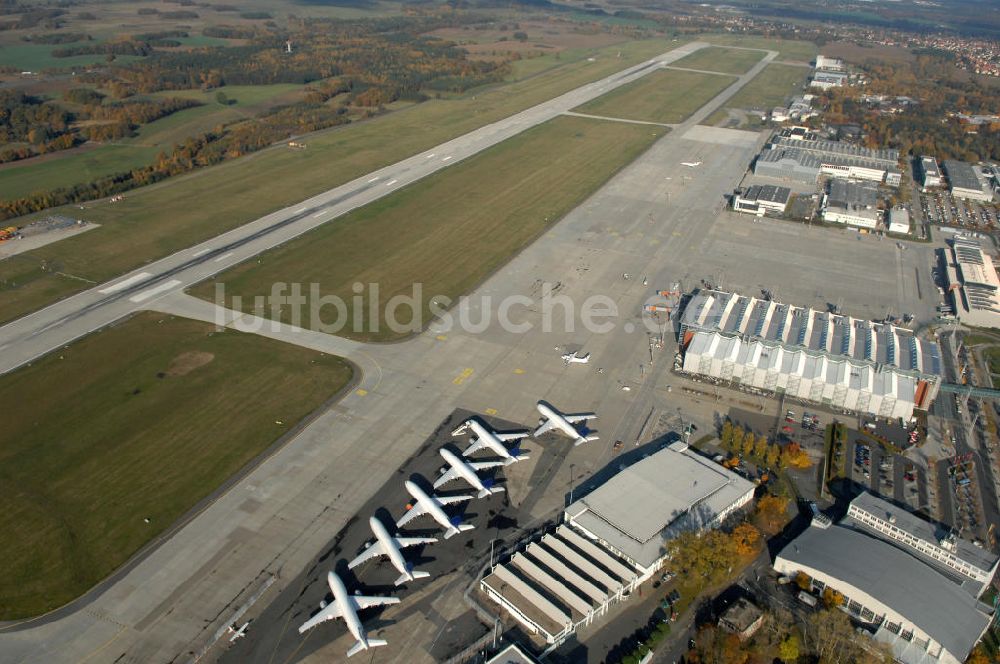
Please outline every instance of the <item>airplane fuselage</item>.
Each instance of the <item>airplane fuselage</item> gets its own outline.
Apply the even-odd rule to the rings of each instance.
[[[479,491],[488,491],[475,470],[467,463],[458,457],[449,450],[442,448],[439,453],[451,467],[455,469],[459,476]]]
[[[381,521],[373,515],[370,519],[370,526],[378,542],[382,545],[382,549],[393,565],[401,574],[407,577],[410,581],[414,580],[411,573],[408,569],[404,558],[394,539],[389,533]]]
[[[357,613],[357,607],[351,598],[342,581],[335,573],[328,572],[328,584],[339,609],[341,616],[353,637],[367,648],[367,638]]]
[[[498,455],[506,459],[512,456],[504,444],[493,432],[489,430],[473,418],[470,422],[470,426],[478,439]]]
[[[432,497],[427,494],[417,485],[409,480],[405,480],[405,486],[413,498],[424,507],[426,513],[432,517],[440,525],[448,531],[452,531],[455,527],[451,522],[441,505]]]
[[[565,419],[562,414],[558,413],[544,403],[537,403],[537,409],[542,416],[552,422],[554,427],[565,435],[575,439],[580,438],[581,434],[574,425]]]

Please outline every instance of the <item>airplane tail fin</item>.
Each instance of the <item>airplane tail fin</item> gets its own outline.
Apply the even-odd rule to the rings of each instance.
[[[473,529],[475,525],[469,524],[459,524],[454,526],[449,530],[445,532],[444,539],[449,539],[455,535]]]
[[[395,582],[395,586],[400,586],[412,580],[429,577],[430,576],[429,572],[416,570],[412,570],[407,574],[403,574],[398,577]]]
[[[486,488],[482,490],[477,493],[477,498],[484,498],[493,494],[503,492],[505,491],[504,487],[494,487],[490,488]]]
[[[378,639],[367,639],[367,643],[360,640],[355,643],[347,652],[347,657],[351,657],[361,651],[374,647],[385,646],[387,645],[387,641]]]
[[[595,440],[599,440],[599,436],[595,435],[589,435],[587,436],[582,436],[577,439],[574,446],[577,446],[586,442],[594,441]]]

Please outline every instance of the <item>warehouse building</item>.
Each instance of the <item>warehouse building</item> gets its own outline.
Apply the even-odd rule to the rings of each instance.
[[[480,582],[481,590],[527,629],[553,647],[624,600],[638,585],[652,576],[666,560],[665,545],[679,533],[713,528],[752,500],[756,485],[689,449],[684,442],[676,442],[623,469],[582,498],[575,501],[564,510],[564,523],[551,532],[524,544],[506,562],[496,565]]]
[[[821,55],[817,55],[815,61],[815,69],[825,71],[841,72],[846,71],[846,66],[843,60],[838,58],[833,58]]]
[[[975,597],[980,596],[993,579],[1000,562],[1000,557],[981,546],[960,538],[954,533],[940,524],[929,522],[912,513],[868,492],[863,492],[851,502],[846,517],[840,524],[857,529],[894,545],[919,559],[964,588]]]
[[[940,384],[941,359],[938,344],[920,339],[906,328],[715,290],[701,290],[694,294],[681,314],[680,343],[683,352],[680,369],[686,373],[789,396],[806,401],[887,418],[911,418],[915,409],[925,410],[935,398]]]
[[[847,85],[848,80],[848,76],[845,72],[823,71],[817,70],[814,74],[812,79],[809,84],[810,87],[820,89],[828,89],[836,87],[841,87]]]
[[[991,257],[984,252],[978,241],[966,237],[958,236],[952,242],[953,263],[948,265],[947,273],[950,287],[955,299],[955,311],[961,321],[968,325],[983,327],[1000,327],[1000,281]]]
[[[821,140],[809,132],[796,134],[788,129],[775,134],[769,143],[756,159],[753,170],[755,174],[813,184],[822,175],[834,178],[865,180],[896,186],[900,184],[902,174],[897,165],[900,154],[895,150],[877,150],[835,141]]]
[[[790,188],[771,185],[753,185],[741,192],[737,192],[733,199],[733,207],[735,211],[752,214],[759,217],[769,214],[781,215],[785,212],[791,193]]]
[[[814,519],[812,525],[783,549],[775,559],[774,570],[788,576],[802,573],[810,577],[812,590],[821,592],[828,588],[843,595],[843,609],[856,621],[864,624],[873,634],[873,638],[890,646],[896,660],[905,664],[959,664],[965,660],[992,620],[992,610],[934,568],[897,546],[849,525],[831,525],[829,519]]]
[[[888,231],[892,233],[901,234],[910,234],[910,221],[909,212],[904,208],[892,208],[888,214]]]
[[[919,164],[919,173],[921,185],[924,189],[941,186],[942,182],[941,174],[935,158],[930,156],[921,156]]]
[[[874,186],[845,180],[835,179],[830,181],[829,188],[829,193],[825,195],[821,206],[823,220],[829,223],[837,223],[865,229],[875,229],[881,221],[881,213],[877,207],[877,190]]]
[[[974,166],[968,163],[952,160],[946,160],[943,164],[948,177],[950,191],[955,197],[986,202],[992,201],[992,192],[985,184],[981,175]]]
[[[717,527],[731,514],[752,500],[755,485],[728,469],[690,450],[686,444],[678,441],[624,469],[592,492],[568,506],[564,512],[565,522],[628,562],[638,573],[639,582],[651,577],[666,559],[665,544],[682,532],[700,531]]]

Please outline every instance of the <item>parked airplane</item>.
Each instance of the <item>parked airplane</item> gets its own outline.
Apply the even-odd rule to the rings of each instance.
[[[483,479],[478,476],[477,471],[505,465],[505,461],[468,462],[458,457],[448,449],[442,448],[439,453],[451,467],[437,479],[433,485],[435,489],[446,483],[459,478],[466,480],[469,484],[478,490],[477,498],[481,498],[504,491],[504,487],[493,487],[492,479]]]
[[[543,417],[539,426],[532,435],[537,438],[547,432],[555,430],[573,439],[575,445],[598,439],[598,436],[582,435],[573,424],[584,422],[596,418],[596,414],[592,413],[562,414],[543,401],[538,401],[536,408]]]
[[[516,447],[508,450],[503,441],[518,440],[528,436],[528,432],[520,432],[502,433],[493,431],[476,419],[470,419],[466,423],[473,431],[475,435],[470,446],[463,452],[463,456],[468,456],[483,448],[488,448],[493,452],[503,458],[506,465],[519,461],[529,459],[528,455],[522,455],[520,449]]]
[[[696,162],[681,162],[681,165],[693,168],[695,168],[701,165],[703,163],[700,161]]]
[[[404,484],[415,501],[404,516],[397,521],[397,527],[401,527],[415,518],[424,514],[430,514],[445,530],[444,538],[447,539],[461,532],[473,529],[473,524],[462,524],[460,518],[449,519],[443,508],[444,505],[472,500],[472,495],[463,495],[442,497],[426,494],[418,485],[407,479]]]
[[[229,626],[228,631],[232,634],[229,639],[229,642],[232,643],[246,635],[250,622],[248,621],[237,627],[235,623]]]
[[[589,362],[590,357],[590,353],[580,356],[577,351],[572,353],[563,354],[562,357],[566,365],[574,363],[580,363],[584,364]]]
[[[351,657],[361,651],[374,647],[387,645],[387,641],[376,639],[368,639],[358,615],[358,611],[372,607],[399,603],[401,599],[392,597],[349,595],[341,579],[331,570],[327,575],[328,584],[333,594],[334,600],[328,604],[321,602],[321,611],[300,626],[298,630],[300,634],[323,622],[337,618],[343,618],[350,632],[358,642],[347,651],[347,656]]]
[[[369,547],[348,564],[348,568],[352,569],[369,559],[380,556],[387,556],[393,565],[401,574],[395,582],[396,587],[414,579],[430,577],[429,573],[425,571],[414,570],[412,565],[406,562],[400,550],[407,547],[438,542],[437,538],[407,537],[395,537],[390,535],[381,520],[372,515],[369,522],[376,539]]]

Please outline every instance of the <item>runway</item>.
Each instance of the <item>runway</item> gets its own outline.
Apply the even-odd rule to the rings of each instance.
[[[613,440],[638,441],[649,423],[670,409],[663,404],[672,352],[663,350],[649,367],[647,335],[641,326],[601,335],[581,331],[513,335],[494,326],[479,334],[432,330],[404,343],[378,347],[264,322],[260,334],[346,357],[362,368],[361,384],[351,393],[135,565],[88,597],[48,618],[0,634],[0,652],[5,662],[189,662],[274,575],[277,579],[245,616],[256,615],[314,561],[317,554],[414,452],[431,431],[457,407],[519,421],[531,419],[535,400],[543,398],[568,411],[597,410],[601,442],[568,450],[540,478],[560,486],[529,506],[532,516],[548,514],[561,505],[567,456],[580,479],[609,462]],[[708,135],[693,127],[756,75],[776,54],[771,54],[651,149],[475,291],[477,295],[536,297],[538,282],[561,283],[571,298],[601,291],[617,302],[621,321],[640,326],[639,307],[651,290],[671,280],[711,274],[697,259],[716,226],[724,203],[720,195],[739,181],[757,144],[757,135],[720,129]],[[444,167],[707,45],[697,42],[501,121],[129,274],[0,329],[4,372],[139,309],[152,309],[214,322],[219,314],[212,304],[182,294],[183,289],[247,258]],[[597,366],[563,365],[554,347],[574,345],[592,352]],[[422,661],[413,652],[385,648],[380,661]],[[649,275],[650,287],[620,279],[623,272]],[[705,162],[696,172],[678,166],[680,160]],[[317,648],[317,657],[340,658],[338,651]],[[539,322],[530,308],[518,314],[526,322]],[[680,171],[699,178],[690,186]],[[521,471],[534,472],[533,459]]]

